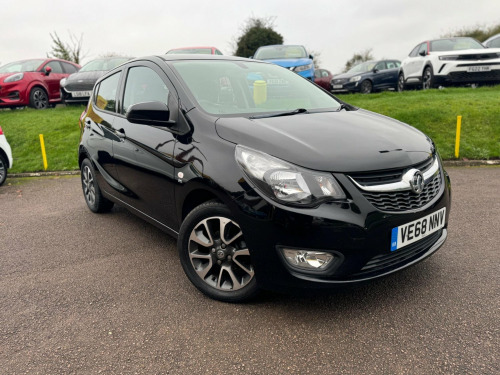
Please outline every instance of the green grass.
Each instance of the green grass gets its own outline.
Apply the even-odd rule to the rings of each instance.
[[[448,88],[440,90],[393,92],[385,92],[367,95],[358,94],[348,95],[338,95],[341,99],[353,105],[398,119],[415,127],[427,134],[434,140],[442,157],[446,159],[455,159],[454,155],[457,120],[458,115],[462,116],[460,151],[459,158],[476,159],[488,159],[500,157],[500,86],[494,87],[484,87],[476,89],[466,88]]]
[[[477,159],[500,158],[500,86],[474,89],[466,88],[448,88],[443,90],[388,92],[367,95],[355,94],[338,96],[353,105],[389,116],[414,126],[430,136],[435,142],[443,159],[454,159],[456,120],[458,115],[462,115],[462,130],[460,152],[460,158]],[[40,111],[30,109],[12,110],[0,110],[0,125],[4,130],[13,150],[14,166],[10,173],[43,171],[43,165],[39,137],[39,133],[44,135],[49,170],[73,170],[78,168],[77,157],[79,134],[78,120],[84,106],[70,106]]]
[[[14,110],[0,110],[0,124],[6,135],[13,152],[14,163],[10,173],[43,171],[43,162],[39,134],[43,134],[49,171],[73,170],[78,168],[78,148],[80,132],[78,122],[79,117],[83,110],[84,106],[71,106],[44,110],[35,110],[30,108]]]

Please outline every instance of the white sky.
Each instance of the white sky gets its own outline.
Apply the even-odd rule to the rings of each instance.
[[[251,1],[223,0],[186,0],[164,1],[142,0],[82,0],[0,0],[1,19],[0,24],[0,64],[28,58],[45,57],[51,50],[52,42],[49,33],[57,32],[62,41],[69,42],[69,32],[77,36],[83,35],[84,63],[103,54],[111,52],[136,57],[164,53],[171,48],[201,45],[216,46],[225,54],[233,54],[233,40],[240,35],[241,28],[248,16],[261,17],[275,17],[274,29],[284,37],[285,44],[303,44],[307,49],[320,53],[321,67],[329,69],[334,73],[340,72],[348,59],[355,53],[371,48],[375,58],[392,58],[403,59],[417,43],[466,27],[481,25],[489,26],[500,24],[500,0],[494,0],[317,0],[301,1],[255,0]]]

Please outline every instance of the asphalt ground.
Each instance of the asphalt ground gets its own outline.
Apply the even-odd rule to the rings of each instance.
[[[453,194],[448,240],[438,252],[424,262],[390,277],[359,287],[313,296],[264,293],[255,302],[244,304],[227,304],[205,298],[189,283],[180,266],[175,242],[171,237],[119,207],[108,214],[95,215],[86,208],[77,176],[29,178],[11,178],[0,189],[0,374],[368,374],[500,374],[500,323],[500,167],[477,167],[473,168],[447,168],[452,178]]]

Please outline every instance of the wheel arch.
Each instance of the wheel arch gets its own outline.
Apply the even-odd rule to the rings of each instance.
[[[7,169],[11,167],[10,165],[10,161],[5,151],[1,148],[0,149],[0,154],[6,162],[7,164]]]

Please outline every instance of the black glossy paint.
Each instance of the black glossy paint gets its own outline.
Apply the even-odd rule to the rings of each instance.
[[[369,259],[378,254],[388,254],[391,229],[424,216],[442,207],[447,207],[447,222],[450,208],[450,182],[442,168],[440,172],[444,182],[438,195],[421,209],[400,213],[381,212],[372,206],[344,173],[406,168],[419,163],[436,153],[430,139],[414,128],[383,116],[362,110],[349,110],[250,120],[247,116],[218,117],[202,111],[169,66],[171,62],[185,57],[173,55],[134,60],[110,72],[97,83],[119,70],[122,76],[117,95],[117,114],[97,109],[92,98],[82,120],[82,131],[80,147],[80,162],[86,157],[90,158],[98,172],[97,180],[105,196],[173,235],[177,235],[183,219],[191,209],[207,200],[216,199],[227,205],[237,219],[250,249],[258,283],[262,288],[281,289],[329,286],[366,280],[386,274],[420,261],[434,252],[446,238],[446,225],[438,240],[417,256],[384,271],[359,277],[355,275]],[[251,181],[246,180],[234,157],[236,143],[245,145],[306,168],[331,172],[346,192],[346,200],[325,203],[313,208],[296,208],[277,203],[256,190]],[[130,123],[120,112],[127,68],[140,65],[150,66],[161,75],[171,94],[168,104],[172,128]],[[338,263],[326,273],[301,273],[286,266],[278,250],[280,246],[332,251],[340,257]],[[229,57],[190,56],[191,59],[238,59]]]

